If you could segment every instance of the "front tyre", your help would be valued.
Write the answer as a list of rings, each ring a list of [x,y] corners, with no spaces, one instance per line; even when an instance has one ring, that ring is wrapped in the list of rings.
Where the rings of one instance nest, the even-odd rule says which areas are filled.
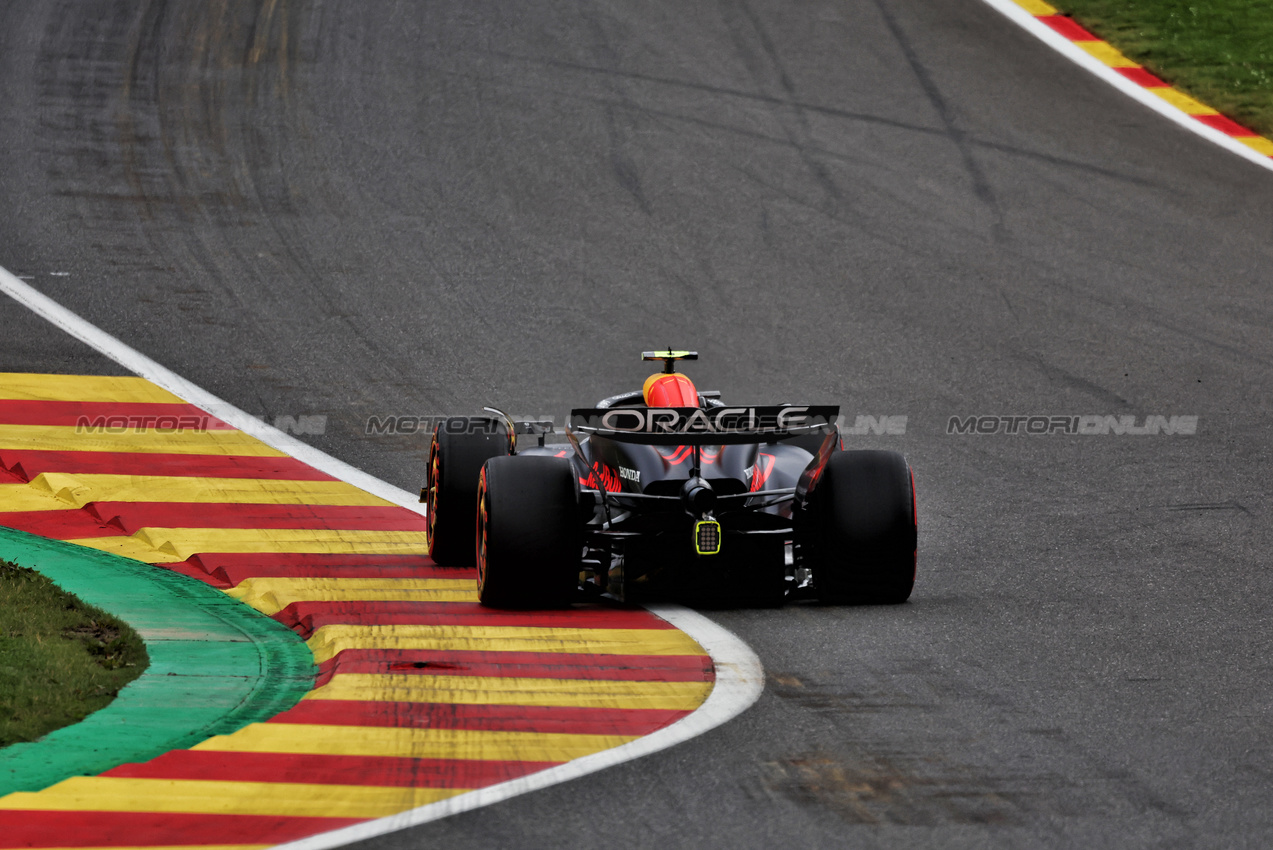
[[[478,593],[482,605],[510,608],[541,608],[564,607],[571,602],[578,584],[582,553],[582,530],[579,522],[578,491],[574,470],[569,459],[542,456],[494,457],[485,464],[478,482],[477,543]]]
[[[809,504],[814,517],[811,530],[814,546],[813,583],[820,599],[830,603],[898,604],[909,599],[916,575],[917,526],[912,472],[901,454],[885,451],[849,451],[832,454]]]

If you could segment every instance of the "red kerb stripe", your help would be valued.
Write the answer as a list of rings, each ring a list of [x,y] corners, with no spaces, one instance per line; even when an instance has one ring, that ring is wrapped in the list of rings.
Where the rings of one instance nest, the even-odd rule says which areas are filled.
[[[638,736],[649,734],[692,713],[688,711],[646,709],[617,710],[609,708],[548,707],[305,699],[288,711],[278,715],[267,722],[276,723],[408,728],[425,728]]]
[[[0,465],[26,482],[45,472],[194,477],[335,481],[333,477],[290,457],[226,456],[187,454],[34,450],[6,450],[0,450]]]
[[[175,750],[142,764],[125,764],[106,772],[104,776],[130,778],[188,779],[222,781],[275,782],[405,787],[478,788],[515,778],[554,766],[555,762],[488,761],[457,759],[419,759],[413,758]]]
[[[7,847],[60,848],[82,846],[93,847],[208,844],[276,844],[365,821],[361,818],[290,817],[269,815],[237,815],[121,812],[0,810],[0,840]]]
[[[64,540],[118,535],[122,533],[118,528],[108,526],[84,510],[70,508],[63,510],[11,512],[0,512],[0,526],[11,528],[54,539]]]
[[[1047,16],[1037,16],[1037,20],[1042,22],[1061,35],[1072,41],[1099,41],[1099,38],[1085,29],[1072,19],[1063,15],[1049,15]]]
[[[1129,80],[1142,86],[1151,88],[1156,87],[1167,87],[1166,83],[1145,69],[1138,67],[1118,67],[1113,69]]]
[[[324,684],[335,674],[393,674],[408,675],[513,677],[665,682],[713,681],[715,677],[711,658],[704,656],[591,655],[582,653],[560,653],[352,649],[343,651],[321,664],[318,685]]]
[[[230,583],[217,575],[206,573],[201,569],[183,562],[179,563],[162,565],[164,568],[203,582],[218,589],[226,590],[232,587]]]
[[[304,529],[425,531],[426,518],[401,506],[368,506],[282,505],[237,503],[119,502],[95,502],[86,505],[85,509],[129,534],[142,527]]]
[[[308,635],[321,626],[333,624],[393,625],[427,624],[568,627],[610,629],[644,629],[669,630],[674,628],[670,623],[642,609],[594,605],[580,605],[570,609],[557,611],[526,611],[491,609],[474,602],[331,602],[301,601],[289,605],[276,615],[276,619]]]
[[[0,525],[55,539],[129,535],[144,527],[200,528],[382,530],[424,531],[425,521],[420,515],[399,506],[337,506],[269,505],[222,503],[94,502],[79,509],[15,512],[0,512]]]
[[[264,576],[296,578],[313,577],[344,578],[374,577],[383,578],[434,578],[477,579],[474,568],[445,568],[436,566],[426,555],[350,555],[271,553],[200,553],[178,564],[197,568],[214,575],[234,586],[247,578]],[[173,563],[162,563],[155,566],[175,568]]]
[[[1198,115],[1192,116],[1196,120],[1230,136],[1239,138],[1256,136],[1257,133],[1222,115]]]
[[[101,432],[103,428],[155,428],[160,426],[185,430],[233,430],[232,426],[191,404],[177,403],[115,403],[60,401],[2,400],[0,404],[0,424],[61,426],[73,427],[83,425]]]

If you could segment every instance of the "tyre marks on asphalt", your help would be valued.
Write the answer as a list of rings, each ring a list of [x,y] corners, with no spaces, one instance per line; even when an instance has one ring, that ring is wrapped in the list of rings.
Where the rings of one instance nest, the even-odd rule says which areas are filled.
[[[554,767],[649,735],[689,715],[707,699],[715,681],[711,659],[690,637],[648,611],[591,605],[553,612],[492,611],[477,605],[474,571],[437,567],[426,556],[423,517],[303,465],[140,378],[0,375],[0,524],[136,559],[199,579],[288,626],[304,637],[320,669],[314,687],[293,709],[141,764],[123,764],[98,776],[75,776],[41,791],[0,797],[0,847],[268,846],[399,813]]]

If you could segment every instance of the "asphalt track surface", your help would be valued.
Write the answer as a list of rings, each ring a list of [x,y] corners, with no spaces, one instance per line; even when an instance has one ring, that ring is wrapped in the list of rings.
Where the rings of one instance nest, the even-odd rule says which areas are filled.
[[[1269,470],[1273,415],[1273,176],[1172,125],[1071,65],[976,0],[850,0],[846,2],[337,4],[231,0],[215,3],[36,2],[0,5],[0,265],[163,364],[253,414],[329,416],[314,445],[408,490],[422,481],[426,438],[364,434],[367,417],[470,412],[489,402],[518,413],[560,415],[643,379],[636,351],[662,345],[697,347],[704,358],[689,374],[735,401],[840,402],[848,415],[907,415],[906,435],[856,438],[855,443],[904,450],[916,470],[921,526],[919,583],[908,605],[711,612],[757,651],[770,676],[764,697],[738,720],[673,750],[488,808],[369,842],[368,847],[564,847],[1259,846],[1273,836],[1273,753]],[[951,415],[1198,415],[1194,436],[947,435]],[[112,373],[119,369],[6,301],[0,359],[5,370]]]

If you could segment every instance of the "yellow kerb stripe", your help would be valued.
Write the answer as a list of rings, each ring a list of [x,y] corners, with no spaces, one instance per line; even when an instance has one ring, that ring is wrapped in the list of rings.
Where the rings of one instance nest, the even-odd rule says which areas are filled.
[[[1104,64],[1111,67],[1140,67],[1138,64],[1128,59],[1115,48],[1104,41],[1078,41],[1073,43]]]
[[[496,626],[421,625],[365,626],[334,624],[317,629],[307,643],[317,662],[321,663],[346,649],[416,649],[547,652],[647,655],[705,655],[704,650],[682,631],[673,629],[597,629]]]
[[[22,373],[0,373],[0,399],[129,403],[184,403],[184,400],[142,378],[133,377],[74,376]]]
[[[597,735],[416,728],[368,727],[279,723],[275,724],[256,723],[229,735],[214,737],[194,746],[193,750],[210,751],[251,752],[514,761],[564,762],[630,742],[638,736]]]
[[[1041,0],[1015,0],[1016,3],[1029,13],[1036,16],[1044,16],[1057,14],[1057,9],[1046,3]]]
[[[156,552],[183,560],[201,552],[297,552],[342,555],[363,555],[418,554],[426,551],[427,543],[424,531],[379,531],[290,528],[140,528],[131,537],[84,537],[69,542],[144,561]]]
[[[328,700],[361,700],[480,705],[514,705],[611,708],[616,710],[647,709],[690,711],[700,706],[711,692],[711,682],[650,682],[597,680],[495,677],[344,674],[334,676],[329,684],[308,694],[305,699]]]
[[[260,592],[288,593],[300,596],[315,592],[342,591],[354,592],[362,590],[404,590],[471,589],[476,586],[475,580],[470,578],[447,579],[431,578],[419,578],[415,579],[372,577],[360,578],[333,578],[311,577],[294,578],[263,576],[254,576],[246,579],[234,588],[225,592],[238,599]]]
[[[259,456],[282,457],[286,454],[241,431],[233,430],[214,430],[208,431],[178,430],[170,431],[130,429],[121,433],[106,433],[66,426],[0,424],[0,450],[36,450],[190,454],[224,456]]]
[[[4,510],[53,510],[82,506],[93,501],[223,503],[258,504],[390,506],[389,502],[341,481],[310,481],[166,476],[42,473],[28,484],[0,484],[0,503]]]
[[[1236,137],[1236,140],[1256,151],[1258,153],[1273,157],[1273,141],[1267,138],[1255,136],[1247,137]]]
[[[375,818],[386,816],[462,793],[467,789],[398,787],[101,777],[73,777],[42,791],[14,793],[0,800],[0,809],[39,810],[182,813],[300,817]]]
[[[334,579],[253,577],[245,580],[225,593],[272,617],[293,602],[304,601],[341,602],[349,601],[477,601],[476,582],[471,579]]]
[[[269,593],[250,598],[246,598],[240,601],[269,616],[273,616],[294,602],[304,601],[325,602],[347,602],[351,601],[370,602],[410,601],[417,602],[478,602],[478,595],[475,588],[450,590],[391,591],[370,590],[347,594],[331,593],[317,593],[300,597],[279,596]]]
[[[208,552],[231,553],[404,554],[421,554],[427,550],[426,532],[404,532],[365,530],[290,529],[220,529],[142,528],[133,535],[76,539],[68,542],[144,561],[152,561],[156,555],[183,560],[195,554]]]
[[[1194,115],[1211,115],[1218,114],[1216,110],[1177,90],[1166,87],[1147,87],[1147,91],[1151,92],[1187,114]]]
[[[74,492],[69,490],[65,494],[65,501],[59,495],[44,489],[33,489],[29,484],[0,484],[0,511],[32,511],[55,510],[73,510],[82,506],[74,501]]]

